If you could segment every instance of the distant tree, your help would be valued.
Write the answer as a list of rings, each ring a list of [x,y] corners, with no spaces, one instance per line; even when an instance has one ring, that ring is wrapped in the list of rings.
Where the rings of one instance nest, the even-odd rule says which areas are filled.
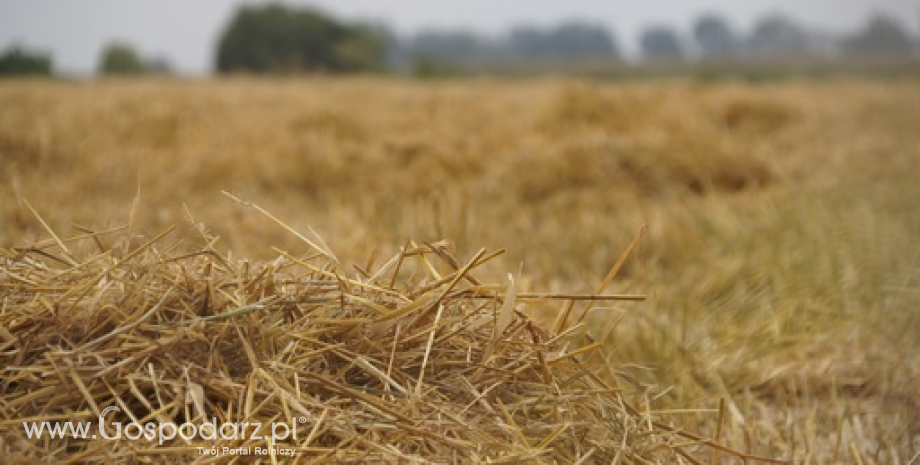
[[[542,28],[530,26],[517,26],[506,35],[499,38],[484,36],[468,30],[425,30],[405,40],[391,40],[388,62],[401,69],[423,76],[451,76],[477,70],[487,70],[494,66],[526,66],[528,61],[532,63],[543,60],[551,61],[553,65],[564,65],[566,61],[583,59],[617,59],[621,56],[615,40],[604,27],[585,22],[574,21],[550,28]]]
[[[640,39],[640,46],[642,55],[644,59],[654,61],[678,61],[684,59],[684,52],[680,40],[677,35],[671,28],[664,26],[654,26],[646,28],[641,34]]]
[[[309,8],[290,8],[277,3],[264,6],[254,6],[241,8],[221,35],[218,44],[216,66],[219,72],[238,71],[264,72],[325,71],[335,72],[372,70],[382,67],[386,52],[386,38],[374,28],[369,26],[344,24],[317,10]]]
[[[50,56],[25,50],[15,45],[9,49],[0,56],[0,77],[5,76],[50,76],[52,73],[52,61]]]
[[[429,63],[451,63],[468,64],[474,62],[487,60],[493,57],[499,52],[496,45],[470,31],[443,31],[429,30],[420,32],[411,41],[409,45],[409,52],[414,61],[423,61]]]
[[[790,58],[798,56],[805,56],[814,53],[812,41],[808,30],[786,16],[779,14],[773,14],[758,20],[747,40],[747,52],[758,57],[781,58]]]
[[[142,59],[130,45],[119,42],[115,42],[108,45],[103,49],[98,68],[99,74],[122,75],[131,75],[142,74],[147,71],[147,67]]]
[[[601,26],[583,22],[571,22],[560,26],[551,31],[550,40],[550,49],[553,55],[560,58],[569,57],[619,57],[618,47],[606,28]]]
[[[693,33],[697,43],[700,47],[704,57],[709,58],[721,59],[733,57],[739,52],[740,46],[739,40],[736,35],[724,19],[713,14],[708,14],[699,18],[694,27]]]
[[[347,71],[365,71],[380,70],[385,67],[387,57],[393,38],[392,32],[383,27],[371,24],[354,24],[346,27],[346,34],[335,44],[333,52],[340,70]]]
[[[549,44],[550,40],[549,34],[538,28],[530,26],[517,26],[511,30],[506,39],[506,44],[511,54],[527,57],[539,58],[548,54],[551,47]]]
[[[542,59],[559,59],[593,57],[619,57],[619,51],[615,41],[605,27],[585,22],[573,21],[551,29],[544,29],[528,26],[520,26],[513,29],[500,47],[507,54],[518,57]]]
[[[891,17],[883,15],[875,15],[870,19],[863,29],[854,35],[844,39],[842,45],[843,50],[848,56],[863,57],[902,57],[910,55],[913,47],[912,39],[904,26]]]

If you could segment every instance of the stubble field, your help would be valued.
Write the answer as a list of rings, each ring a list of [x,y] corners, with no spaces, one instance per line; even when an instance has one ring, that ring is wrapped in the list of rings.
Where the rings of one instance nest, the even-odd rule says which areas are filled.
[[[208,81],[139,80],[79,82],[0,82],[0,248],[9,249],[48,239],[48,234],[26,202],[62,237],[127,225],[129,239],[139,244],[174,224],[180,227],[171,235],[192,249],[198,223],[220,239],[215,248],[255,260],[305,251],[303,240],[223,192],[259,205],[296,230],[321,236],[342,262],[363,267],[372,256],[390,257],[410,240],[420,243],[447,240],[456,257],[470,257],[481,247],[507,251],[478,272],[499,282],[513,272],[522,290],[591,293],[637,235],[643,237],[608,290],[649,295],[645,302],[599,306],[586,317],[588,338],[604,338],[603,356],[634,389],[637,404],[670,414],[675,423],[741,451],[803,463],[914,463],[920,450],[920,206],[920,86],[909,80],[841,80],[766,83],[665,81],[618,83],[570,80],[417,82],[377,79],[236,79]],[[549,325],[561,307],[544,303],[522,308]]]

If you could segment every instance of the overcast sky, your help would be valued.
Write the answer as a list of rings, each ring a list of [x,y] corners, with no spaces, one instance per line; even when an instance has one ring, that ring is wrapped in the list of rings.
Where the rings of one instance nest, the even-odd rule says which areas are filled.
[[[784,13],[807,25],[831,32],[856,31],[872,13],[884,13],[895,17],[916,33],[920,20],[920,0],[641,0],[637,1],[567,0],[339,0],[290,1],[286,4],[311,4],[344,19],[371,19],[385,23],[401,34],[409,34],[428,27],[463,28],[494,34],[514,24],[554,25],[569,19],[587,19],[607,26],[626,53],[634,52],[637,34],[646,26],[654,24],[670,25],[687,34],[698,14],[718,11],[738,29],[746,31],[757,17],[776,12]],[[0,5],[0,52],[15,44],[52,53],[57,71],[82,74],[91,73],[96,66],[100,50],[109,41],[118,40],[130,43],[144,56],[165,58],[176,69],[185,73],[201,74],[211,70],[216,37],[240,4],[265,2],[237,0],[1,0]]]

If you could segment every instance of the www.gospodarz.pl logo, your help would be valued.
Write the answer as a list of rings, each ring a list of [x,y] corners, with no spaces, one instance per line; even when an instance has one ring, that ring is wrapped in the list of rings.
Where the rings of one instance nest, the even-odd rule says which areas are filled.
[[[238,439],[260,440],[270,437],[275,441],[297,440],[297,424],[304,424],[308,420],[304,417],[292,418],[290,423],[276,422],[266,426],[259,422],[228,422],[220,423],[214,418],[198,425],[189,421],[178,425],[173,422],[149,422],[142,424],[134,421],[124,424],[115,421],[106,426],[105,419],[110,412],[122,412],[118,406],[109,406],[99,414],[98,435],[107,440],[117,440],[122,439],[156,441],[160,444],[178,437],[187,440],[199,439],[212,440],[219,438],[227,440]],[[90,422],[57,422],[53,424],[48,422],[34,423],[23,422],[28,438],[41,439],[46,432],[52,438],[76,437],[83,438],[98,438],[97,434],[91,434],[92,426]]]

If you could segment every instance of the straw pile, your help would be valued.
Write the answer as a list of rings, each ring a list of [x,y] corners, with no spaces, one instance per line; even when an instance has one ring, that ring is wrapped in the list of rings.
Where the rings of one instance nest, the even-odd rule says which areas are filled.
[[[212,243],[198,251],[181,253],[172,245],[162,247],[167,231],[143,243],[116,240],[106,233],[89,233],[75,239],[49,241],[2,252],[0,259],[0,454],[13,462],[39,459],[55,461],[226,461],[228,456],[202,455],[202,449],[290,447],[299,461],[372,462],[425,462],[638,463],[688,461],[698,445],[720,446],[663,424],[658,415],[632,407],[613,379],[587,361],[593,346],[577,348],[564,343],[578,326],[563,322],[561,334],[549,334],[520,311],[522,300],[577,297],[518,293],[512,280],[499,286],[483,284],[473,276],[474,270],[498,254],[481,251],[465,262],[453,257],[443,244],[408,245],[390,260],[369,263],[347,278],[323,242],[309,241],[316,253],[298,257],[283,252],[272,262],[254,264],[217,253]],[[95,434],[100,413],[112,405],[120,411],[104,418],[109,436],[115,432],[113,423],[230,423],[296,423],[297,438],[273,443],[266,426],[255,440],[246,433],[234,439],[130,439],[28,438],[23,422],[89,422]],[[289,456],[246,457],[245,460],[290,460]]]

